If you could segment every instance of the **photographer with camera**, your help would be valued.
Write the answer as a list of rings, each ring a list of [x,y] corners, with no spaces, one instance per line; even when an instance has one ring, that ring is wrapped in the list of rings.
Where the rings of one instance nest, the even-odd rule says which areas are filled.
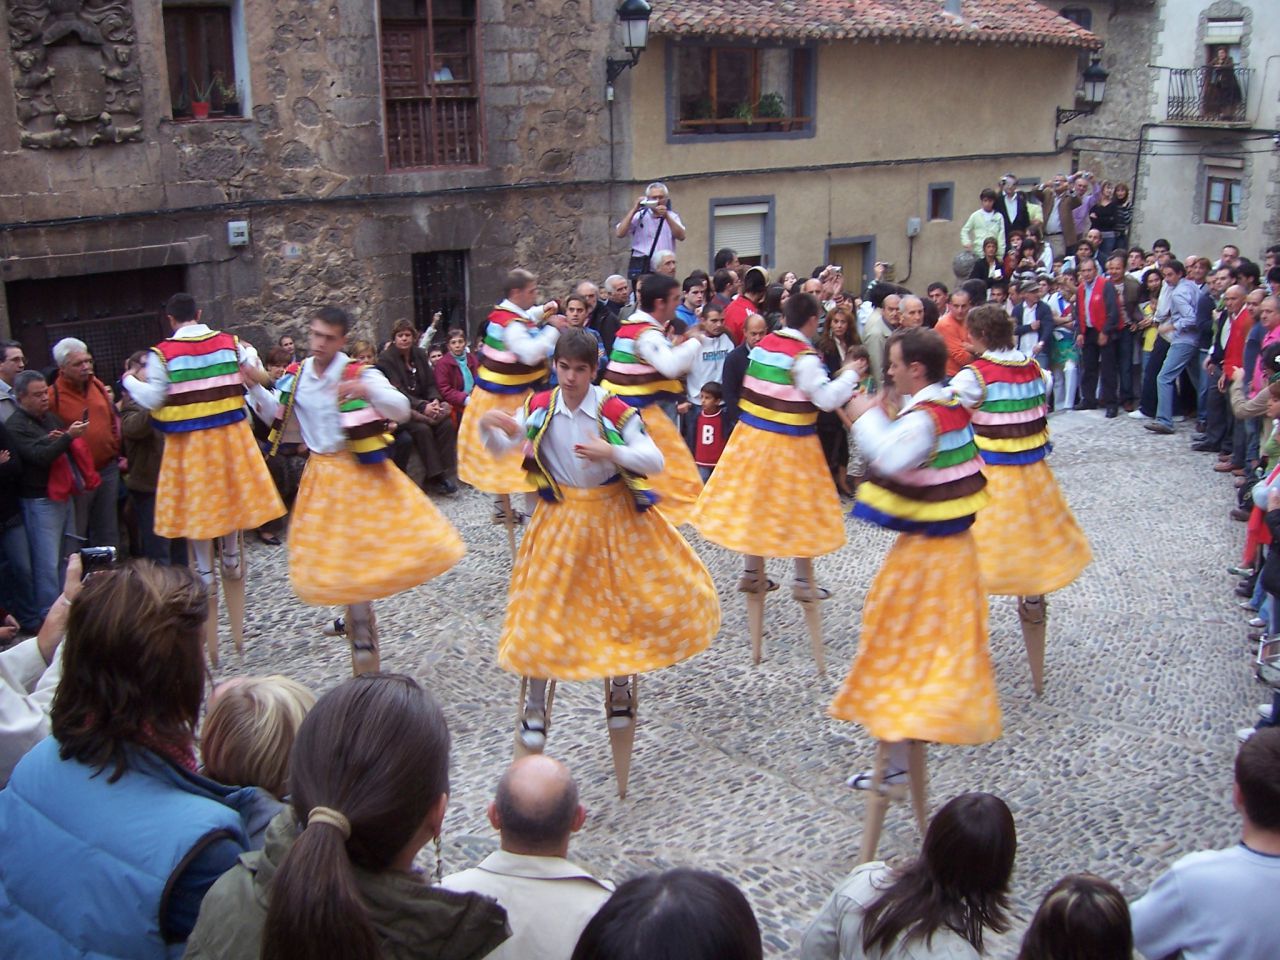
[[[686,230],[679,216],[671,208],[668,188],[660,181],[648,185],[644,196],[639,197],[629,212],[615,227],[615,236],[621,240],[630,236],[631,252],[626,278],[633,283],[636,277],[656,270],[656,264],[650,263],[657,250],[674,251],[676,242],[686,239]]]

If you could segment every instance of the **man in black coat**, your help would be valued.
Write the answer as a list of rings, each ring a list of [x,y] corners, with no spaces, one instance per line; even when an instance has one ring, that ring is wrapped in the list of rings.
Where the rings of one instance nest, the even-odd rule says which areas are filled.
[[[725,360],[721,378],[724,423],[726,439],[731,433],[739,417],[739,400],[749,360],[749,353],[767,333],[768,327],[763,317],[758,314],[753,314],[747,317],[744,328],[744,338],[742,343],[729,352]]]
[[[1001,193],[995,206],[1004,221],[1006,243],[1011,243],[1012,231],[1017,230],[1025,236],[1027,230],[1030,225],[1030,218],[1026,195],[1017,189],[1017,178],[1011,173],[1006,173],[999,182]]]

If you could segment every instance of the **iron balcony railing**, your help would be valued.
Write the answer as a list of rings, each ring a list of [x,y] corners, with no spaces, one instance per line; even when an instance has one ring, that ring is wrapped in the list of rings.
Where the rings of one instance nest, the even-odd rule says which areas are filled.
[[[1230,66],[1209,66],[1170,70],[1168,94],[1167,122],[1208,123],[1245,123],[1249,89],[1253,69]]]

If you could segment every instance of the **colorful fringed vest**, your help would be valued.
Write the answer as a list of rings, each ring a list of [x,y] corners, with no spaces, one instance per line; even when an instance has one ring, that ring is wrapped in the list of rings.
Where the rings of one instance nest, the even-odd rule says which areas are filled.
[[[240,370],[237,338],[227,333],[212,331],[206,335],[192,339],[169,339],[152,348],[166,366],[169,381],[165,405],[151,413],[155,426],[165,433],[184,433],[228,425],[245,419],[245,388]]]
[[[539,447],[553,419],[552,414],[559,396],[559,388],[531,395],[525,402],[526,426],[526,437],[523,466],[540,496],[551,503],[563,500],[559,485],[541,460]],[[600,405],[598,413],[602,437],[613,445],[624,445],[622,430],[629,419],[637,412],[620,398],[612,395],[606,395]],[[637,511],[643,512],[658,501],[658,496],[650,487],[646,477],[618,466],[619,475],[631,493]]]
[[[875,473],[859,487],[853,515],[893,530],[936,536],[944,536],[965,531],[972,525],[976,511],[986,505],[991,496],[985,490],[986,480],[981,471],[983,461],[976,444],[968,410],[955,399],[922,401],[899,416],[930,415],[934,421],[936,436],[934,450],[922,466],[887,477]]]
[[[635,348],[640,335],[648,331],[655,331],[662,336],[662,331],[658,324],[645,314],[642,319],[637,321],[629,320],[619,327],[601,385],[633,407],[647,406],[661,399],[683,398],[684,392],[679,381],[665,377],[655,368],[641,359]]]
[[[984,389],[984,401],[971,415],[976,443],[986,463],[1005,465],[1029,464],[1044,459],[1051,450],[1046,417],[1047,399],[1041,368],[1035,360],[1003,361],[984,356],[969,365]]]
[[[499,306],[490,313],[487,322],[476,380],[476,386],[493,393],[521,393],[535,387],[548,376],[548,368],[545,362],[534,365],[522,363],[516,355],[506,349],[505,331],[508,326],[515,323],[533,326],[527,318]]]
[[[347,441],[347,447],[361,464],[377,464],[388,459],[393,438],[385,432],[385,418],[365,399],[351,398],[339,401],[340,422]],[[279,412],[271,427],[269,455],[274,456],[277,452],[287,425],[292,415],[300,376],[304,366],[312,362],[308,359],[301,363],[295,362],[288,367],[277,385],[279,392]],[[342,371],[341,380],[347,382],[356,380],[369,365],[350,360]]]
[[[741,421],[759,429],[796,436],[808,436],[816,433],[817,407],[793,384],[792,371],[798,356],[817,353],[802,336],[779,331],[767,335],[750,351],[739,403]]]

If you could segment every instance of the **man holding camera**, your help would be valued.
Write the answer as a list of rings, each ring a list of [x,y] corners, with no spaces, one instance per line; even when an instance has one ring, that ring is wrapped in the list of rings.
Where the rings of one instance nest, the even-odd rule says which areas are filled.
[[[678,215],[670,207],[668,187],[659,181],[648,185],[645,195],[637,199],[630,211],[615,227],[615,236],[620,239],[630,237],[631,252],[626,279],[633,282],[635,278],[652,271],[651,259],[657,250],[676,250],[675,243],[686,238],[686,230]]]

